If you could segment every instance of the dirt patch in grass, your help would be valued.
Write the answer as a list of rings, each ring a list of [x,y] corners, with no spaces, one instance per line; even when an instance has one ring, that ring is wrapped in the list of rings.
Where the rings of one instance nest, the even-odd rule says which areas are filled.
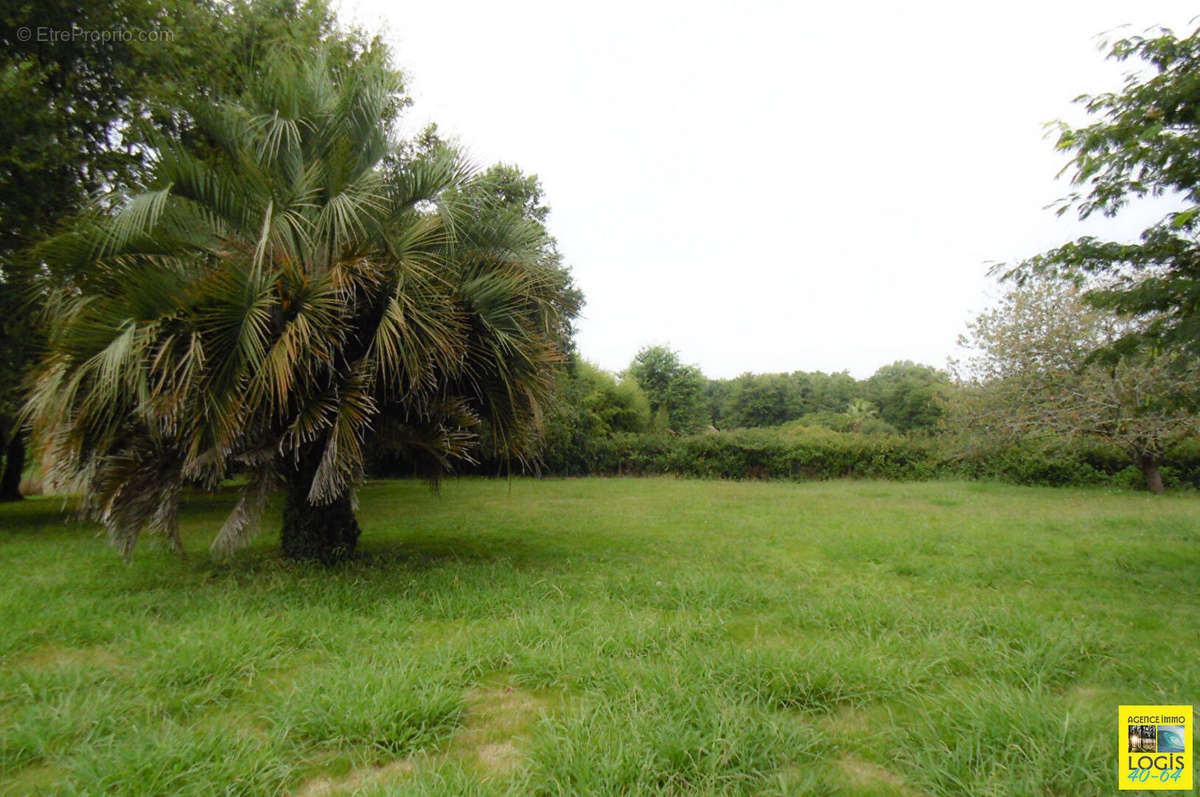
[[[35,795],[49,792],[62,783],[65,778],[65,773],[57,767],[49,764],[35,764],[19,770],[5,782],[0,782],[0,795],[7,797],[11,795]]]
[[[34,649],[26,653],[17,655],[9,664],[10,668],[41,671],[71,666],[77,666],[106,669],[116,669],[130,665],[129,660],[105,648],[94,646],[76,648],[47,644]]]
[[[449,755],[483,772],[502,776],[516,769],[522,760],[530,729],[535,721],[554,706],[555,701],[552,696],[527,690],[503,680],[493,680],[485,685],[471,690],[467,696],[467,707],[462,728],[455,736],[448,751]]]
[[[853,788],[898,795],[902,797],[917,797],[923,793],[908,785],[901,776],[879,765],[854,756],[846,756],[838,760],[837,765],[847,784]]]
[[[818,720],[818,727],[836,740],[842,750],[863,750],[876,749],[889,729],[894,728],[896,721],[888,705],[875,703],[863,705],[841,705]]]
[[[366,787],[383,785],[403,778],[415,771],[416,765],[412,759],[406,758],[389,762],[381,765],[356,769],[341,777],[327,776],[310,779],[290,793],[293,797],[319,797],[352,792]]]
[[[321,797],[352,792],[368,787],[385,786],[399,781],[421,768],[454,759],[487,778],[506,776],[518,768],[523,761],[532,725],[545,713],[561,702],[561,695],[526,690],[506,679],[495,677],[468,691],[462,725],[442,752],[425,753],[375,766],[356,768],[341,776],[319,776],[306,781],[291,793],[294,797]]]
[[[872,717],[865,710],[852,706],[843,706],[824,717],[821,724],[829,733],[850,738],[858,738],[875,730]]]

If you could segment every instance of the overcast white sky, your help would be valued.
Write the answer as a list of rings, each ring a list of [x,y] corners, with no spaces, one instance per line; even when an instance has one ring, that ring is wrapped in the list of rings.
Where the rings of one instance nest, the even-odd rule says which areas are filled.
[[[342,18],[387,32],[416,100],[407,122],[414,130],[433,120],[483,163],[505,160],[541,177],[552,211],[550,226],[587,300],[577,342],[583,356],[613,371],[623,369],[643,344],[668,344],[711,377],[731,377],[745,371],[844,370],[860,378],[899,358],[943,366],[968,318],[986,306],[995,289],[985,276],[990,262],[1018,259],[1080,234],[1079,224],[1044,208],[1067,190],[1053,178],[1065,161],[1045,135],[1044,123],[1057,118],[1081,121],[1074,96],[1117,88],[1125,68],[1103,60],[1096,36],[1126,24],[1135,33],[1162,23],[1182,32],[1200,8],[1181,2],[842,3],[740,2],[498,2],[342,0]],[[1094,231],[1138,231],[1149,216],[1143,216],[1089,226]]]

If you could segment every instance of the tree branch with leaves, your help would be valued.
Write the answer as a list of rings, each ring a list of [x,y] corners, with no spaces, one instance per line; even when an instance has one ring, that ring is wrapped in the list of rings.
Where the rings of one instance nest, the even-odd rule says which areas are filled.
[[[1074,189],[1058,206],[1059,215],[1074,210],[1082,220],[1094,215],[1115,216],[1133,201],[1169,195],[1183,206],[1144,230],[1136,242],[1125,242],[1083,237],[1030,258],[1007,272],[1019,281],[1049,274],[1084,276],[1091,281],[1083,296],[1092,306],[1143,319],[1111,343],[1113,352],[1127,352],[1142,346],[1185,347],[1200,355],[1200,28],[1183,38],[1164,28],[1151,35],[1125,37],[1109,45],[1108,58],[1134,64],[1120,91],[1082,96],[1077,100],[1096,121],[1077,127],[1058,122],[1057,148],[1072,155],[1064,171],[1070,174]]]

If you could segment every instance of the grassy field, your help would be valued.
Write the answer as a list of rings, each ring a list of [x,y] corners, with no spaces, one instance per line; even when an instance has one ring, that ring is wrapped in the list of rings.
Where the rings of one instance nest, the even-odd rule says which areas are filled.
[[[438,497],[416,482],[371,483],[360,492],[363,557],[334,571],[279,561],[272,532],[228,565],[212,564],[204,550],[231,497],[198,498],[184,515],[186,541],[196,553],[183,561],[147,543],[127,565],[88,527],[64,523],[59,500],[41,499],[0,507],[0,794],[342,794],[642,793],[1087,795],[1115,793],[1118,703],[1200,703],[1200,497],[960,483],[825,482],[803,484],[596,479],[447,482]]]

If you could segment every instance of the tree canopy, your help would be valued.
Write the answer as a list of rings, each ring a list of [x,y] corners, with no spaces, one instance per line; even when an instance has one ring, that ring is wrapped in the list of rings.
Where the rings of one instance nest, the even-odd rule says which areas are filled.
[[[285,491],[283,552],[296,557],[338,558],[353,549],[358,535],[350,494],[362,475],[367,440],[403,449],[425,463],[429,478],[473,454],[481,421],[501,454],[520,459],[534,453],[538,422],[552,392],[553,369],[562,359],[563,331],[579,305],[539,218],[494,201],[494,174],[478,176],[457,152],[444,146],[400,147],[392,126],[403,100],[398,76],[382,52],[368,52],[349,64],[327,50],[305,56],[286,53],[263,62],[236,101],[196,99],[179,110],[195,123],[186,134],[158,134],[150,177],[129,199],[95,210],[40,251],[73,279],[54,295],[55,328],[29,404],[33,427],[58,478],[76,485],[122,551],[130,553],[144,527],[177,544],[175,513],[184,486],[212,487],[236,472],[247,478],[241,499],[213,542],[221,553],[247,540],[271,493]]]
[[[792,374],[753,374],[747,373],[735,378],[731,383],[720,408],[719,417],[722,428],[765,426],[780,425],[803,415],[805,410],[804,385]]]
[[[864,384],[864,393],[879,409],[880,417],[901,432],[934,430],[944,413],[950,381],[947,374],[930,366],[917,364],[910,361],[899,361],[879,368]]]
[[[700,431],[711,422],[705,399],[704,377],[699,368],[681,363],[677,352],[662,346],[650,346],[640,350],[629,367],[629,373],[645,392],[655,424],[661,429],[686,434]]]
[[[1200,422],[1195,405],[1200,366],[1186,348],[1138,351],[1113,362],[1098,361],[1091,354],[1138,330],[1138,324],[1086,303],[1084,288],[1071,281],[1038,278],[1010,290],[998,305],[974,319],[963,342],[972,354],[959,368],[966,390],[960,405],[962,425],[985,437],[1039,439],[1050,446],[1079,437],[1092,437],[1119,446],[1142,471],[1149,488],[1156,493],[1163,489],[1159,466],[1164,451],[1174,443],[1197,432]]]
[[[98,191],[114,203],[146,176],[152,135],[187,133],[188,117],[178,113],[182,103],[237,95],[265,57],[280,50],[305,52],[324,47],[332,60],[345,65],[380,44],[361,32],[341,28],[324,0],[167,0],[150,4],[136,0],[91,0],[84,2],[50,2],[8,4],[0,13],[0,111],[6,123],[0,129],[0,307],[0,443],[8,445],[0,499],[20,498],[16,488],[26,451],[14,409],[22,402],[24,382],[44,343],[35,308],[45,284],[40,270],[59,266],[36,258],[31,249],[86,206]],[[137,32],[130,37],[69,36],[47,41],[38,31],[74,29]]]

